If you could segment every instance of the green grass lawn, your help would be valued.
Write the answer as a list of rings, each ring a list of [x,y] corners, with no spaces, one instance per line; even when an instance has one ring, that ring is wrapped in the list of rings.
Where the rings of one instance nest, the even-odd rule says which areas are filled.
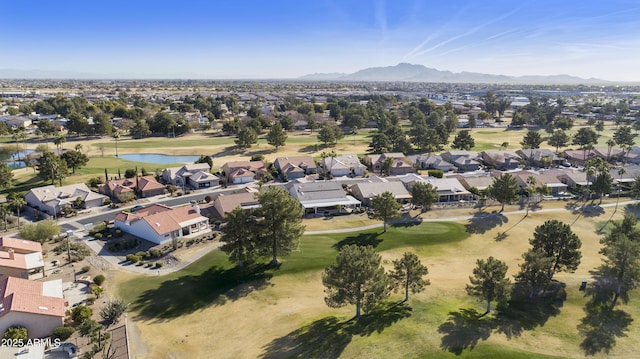
[[[301,326],[285,335],[274,339],[269,343],[255,343],[263,348],[265,358],[288,357],[296,358],[323,357],[372,357],[454,358],[459,356],[474,358],[558,358],[568,356],[558,352],[557,356],[539,354],[537,349],[549,338],[562,341],[562,345],[576,350],[572,357],[579,356],[582,337],[576,328],[584,314],[583,308],[588,298],[575,287],[566,288],[562,285],[554,296],[533,305],[527,301],[513,302],[509,308],[487,316],[481,316],[482,304],[465,295],[463,288],[455,294],[433,293],[419,299],[412,297],[408,303],[399,303],[392,300],[384,302],[377,310],[356,321],[344,317],[307,313]],[[392,226],[383,234],[380,229],[352,233],[305,236],[301,238],[299,249],[282,258],[278,268],[256,264],[251,271],[241,271],[229,263],[225,254],[216,250],[182,270],[165,276],[136,276],[117,284],[117,291],[131,306],[133,317],[138,320],[165,321],[198,312],[213,306],[222,308],[227,301],[240,300],[251,292],[266,290],[277,305],[270,310],[279,311],[277,288],[269,283],[277,277],[279,283],[301,283],[312,278],[333,262],[341,246],[355,243],[373,245],[378,251],[395,253],[410,250],[432,258],[443,255],[445,250],[464,245],[468,235],[463,224],[444,222],[414,225]],[[628,323],[623,326],[615,320],[606,321],[606,326],[623,333],[629,331]],[[596,340],[595,348],[607,347],[612,342]],[[640,308],[624,306],[631,315],[637,315]],[[605,329],[591,323],[592,333],[599,333]],[[256,324],[255,330],[268,330]],[[617,332],[603,335],[617,337]]]
[[[234,296],[235,288],[240,285],[246,290],[258,290],[266,285],[273,276],[284,276],[291,275],[295,278],[302,278],[308,273],[322,270],[333,263],[340,247],[349,244],[369,244],[377,247],[381,251],[404,247],[410,247],[422,250],[436,251],[435,247],[463,240],[467,236],[462,225],[450,223],[431,223],[407,227],[390,227],[387,233],[373,230],[348,235],[342,234],[303,236],[300,241],[299,249],[284,258],[279,258],[282,262],[277,269],[264,265],[255,265],[250,272],[238,269],[228,262],[226,255],[217,249],[183,270],[165,276],[136,278],[121,283],[117,289],[125,301],[132,303],[132,308],[141,318],[154,319],[170,319],[199,310],[211,305],[222,305],[229,296]]]

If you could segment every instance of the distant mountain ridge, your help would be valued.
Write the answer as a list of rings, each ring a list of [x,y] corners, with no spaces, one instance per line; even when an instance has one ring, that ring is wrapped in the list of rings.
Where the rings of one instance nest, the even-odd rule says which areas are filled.
[[[470,72],[464,72],[456,73],[449,71],[443,71],[421,65],[403,63],[393,66],[368,68],[349,74],[315,74],[303,76],[297,79],[306,80],[363,81],[405,82],[460,83],[493,83],[516,84],[565,84],[569,85],[588,84],[610,84],[613,82],[594,78],[586,79],[574,76],[566,75],[538,76],[522,76],[516,77],[504,75],[499,75]]]

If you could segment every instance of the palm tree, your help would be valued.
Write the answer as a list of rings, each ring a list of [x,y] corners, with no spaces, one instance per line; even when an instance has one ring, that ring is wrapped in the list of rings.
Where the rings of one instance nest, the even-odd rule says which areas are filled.
[[[17,130],[17,131],[13,133],[12,138],[16,143],[16,148],[18,156],[18,160],[20,161],[21,160],[20,155],[21,150],[20,149],[20,145],[19,147],[20,142],[25,140],[27,136],[25,132],[22,130]]]
[[[54,142],[58,151],[58,154],[60,154],[62,147],[63,143],[67,142],[66,141],[66,138],[62,135],[55,137]]]
[[[616,142],[612,139],[608,139],[606,143],[607,145],[608,150],[607,155],[607,161],[611,160],[610,159],[611,152],[613,147],[615,146]]]
[[[618,206],[619,200],[621,193],[622,181],[621,183],[622,177],[626,172],[626,170],[624,167],[620,167],[618,170],[619,179],[618,184],[618,194],[616,198],[616,204],[615,208],[614,213],[616,213]]]
[[[115,156],[118,157],[118,141],[120,137],[120,135],[119,131],[115,131],[113,134],[113,138],[115,139],[115,149],[116,153]]]
[[[20,215],[22,207],[26,204],[24,197],[21,193],[12,193],[9,199],[11,203],[12,203],[16,210],[17,216],[17,228],[20,229]]]
[[[530,207],[531,197],[532,197],[535,190],[535,187],[537,183],[535,176],[531,175],[526,180],[528,188],[527,187],[528,193],[526,212],[525,216],[528,216],[529,211]]]
[[[333,161],[334,158],[337,157],[335,150],[331,150],[333,151],[327,152],[324,151],[321,153],[322,165],[324,172],[324,178],[325,180],[329,179],[329,176],[331,173]],[[330,158],[328,172],[326,167],[327,166],[326,162],[326,158]]]
[[[4,204],[0,204],[0,215],[2,218],[4,222],[4,230],[7,231],[8,229],[8,216],[10,215],[11,211],[7,203],[2,203]]]
[[[588,193],[585,197],[585,204],[590,197],[591,199],[591,191],[589,187],[590,186],[589,181],[589,179],[593,177],[595,175],[596,171],[594,164],[592,161],[586,161],[584,169],[586,174],[586,178],[587,182],[586,189]]]

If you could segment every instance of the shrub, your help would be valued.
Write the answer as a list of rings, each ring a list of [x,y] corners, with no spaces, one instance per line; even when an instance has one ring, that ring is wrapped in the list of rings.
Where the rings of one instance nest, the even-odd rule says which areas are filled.
[[[143,257],[147,257],[148,255],[148,253],[144,251],[140,251],[135,254],[135,255],[141,258]]]
[[[92,235],[96,234],[96,233],[105,231],[107,228],[107,224],[103,222],[98,222],[89,230],[89,234]]]
[[[26,341],[28,338],[28,333],[26,327],[21,326],[17,325],[15,325],[8,328],[7,329],[4,333],[2,338],[5,339],[15,339],[23,341]]]
[[[127,306],[122,299],[116,299],[108,302],[106,304],[100,311],[100,315],[102,319],[106,321],[108,324],[112,324],[117,321],[120,317],[126,310]]]
[[[127,254],[126,256],[126,260],[132,263],[136,263],[140,261],[141,257],[134,254]]]
[[[101,286],[104,282],[106,279],[106,278],[103,274],[99,274],[94,277],[93,281],[96,285]]]
[[[136,170],[134,169],[126,169],[124,174],[125,178],[132,178],[136,176]]]
[[[72,327],[67,327],[62,326],[55,328],[53,331],[53,338],[55,339],[59,339],[62,341],[67,340],[75,331],[76,330]]]
[[[204,199],[206,203],[208,203],[212,202],[213,198],[211,195],[206,195]]]
[[[88,297],[86,300],[89,305],[93,305],[96,299],[95,297]]]
[[[96,239],[101,239],[103,238],[103,234],[101,233],[95,233],[94,236]]]
[[[427,171],[428,175],[434,177],[439,178],[443,178],[444,174],[445,173],[441,170],[432,169]]]
[[[157,267],[158,269],[163,267],[163,263],[161,262],[156,262],[155,265],[156,269]]]
[[[83,273],[89,272],[91,268],[89,265],[85,265],[87,266],[84,266],[81,268]]]
[[[78,324],[82,323],[88,319],[92,316],[93,312],[92,308],[89,307],[84,305],[80,305],[72,309],[71,314],[71,318],[74,322]]]
[[[85,257],[90,255],[91,253],[90,249],[82,243],[71,243],[70,247],[71,259],[72,262],[77,262],[83,260]],[[66,253],[67,251],[67,241],[62,242],[52,250],[57,254]]]
[[[112,200],[108,198],[104,200],[103,204],[106,205],[110,205],[112,204]]]
[[[162,256],[162,251],[156,248],[151,248],[153,249],[150,249],[149,253],[152,258],[158,258]]]
[[[45,220],[34,224],[25,224],[19,233],[20,237],[29,240],[36,241],[40,243],[44,243],[48,239],[52,238],[56,234],[60,233],[60,227],[55,221],[51,220]]]

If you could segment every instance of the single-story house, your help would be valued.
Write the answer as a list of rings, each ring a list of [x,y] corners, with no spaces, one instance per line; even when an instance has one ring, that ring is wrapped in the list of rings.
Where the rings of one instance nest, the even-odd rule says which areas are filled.
[[[290,182],[285,186],[290,195],[298,200],[306,213],[318,213],[318,209],[335,209],[339,206],[350,208],[354,208],[362,203],[346,193],[341,184],[335,181],[317,181],[315,182]]]
[[[361,201],[365,206],[370,206],[372,198],[385,192],[391,192],[396,200],[402,203],[406,203],[410,201],[411,195],[407,190],[402,182],[396,181],[383,181],[379,182],[363,182],[354,184],[350,188],[351,192],[355,198]]]
[[[182,237],[189,238],[211,231],[208,222],[208,218],[201,215],[198,205],[188,205],[174,208],[159,204],[154,204],[147,207],[142,208],[134,212],[121,212],[116,215],[114,221],[115,228],[120,229],[125,232],[157,244],[162,244]]]
[[[256,176],[266,171],[266,167],[264,161],[231,161],[224,164],[221,169],[228,184],[240,184],[252,182]]]
[[[28,128],[32,126],[34,122],[30,118],[22,116],[4,116],[0,117],[0,122],[4,122],[9,128],[13,129],[24,128]]]
[[[360,177],[364,176],[368,168],[360,162],[357,155],[353,154],[348,154],[334,157],[327,157],[318,161],[318,173],[327,173],[334,177],[340,177],[347,176]]]
[[[594,148],[593,151],[596,155],[596,156],[601,158],[607,161],[623,161],[626,153],[623,149],[615,147],[608,147],[606,148]]]
[[[84,183],[80,183],[61,187],[56,187],[52,185],[32,189],[26,193],[25,200],[29,206],[33,207],[52,216],[60,213],[63,208],[70,207],[79,197],[84,203],[85,208],[93,208],[102,206],[108,197],[104,195],[91,191]]]
[[[550,173],[554,175],[563,183],[567,185],[569,189],[573,190],[577,190],[583,187],[591,184],[591,179],[587,179],[587,175],[584,171],[576,170],[550,170],[548,174]]]
[[[385,160],[391,159],[393,165],[389,167],[403,167],[394,163],[399,162],[405,162],[405,155],[399,152],[397,153],[370,154],[363,157],[363,163],[369,167],[373,172],[380,173],[383,171],[385,164]],[[392,173],[395,174],[404,174],[402,173]],[[412,169],[414,167],[410,166]],[[408,171],[404,173],[409,173]]]
[[[496,169],[503,170],[510,170],[518,168],[522,159],[515,151],[497,150],[490,151],[481,151],[480,156],[485,165]]]
[[[477,152],[462,150],[451,150],[441,154],[442,159],[454,165],[458,170],[462,172],[466,172],[475,171],[479,169],[481,164],[479,160],[478,161],[479,157]]]
[[[44,278],[44,263],[41,244],[37,242],[8,237],[0,237],[0,280],[9,277],[14,277],[26,279]]]
[[[562,182],[560,178],[558,178],[556,171],[533,172],[531,171],[517,171],[519,172],[511,173],[516,179],[520,187],[525,190],[529,187],[528,180],[530,176],[536,179],[535,187],[546,185],[549,190],[551,195],[555,195],[566,192],[568,189],[568,185]]]
[[[29,338],[40,338],[50,336],[55,328],[64,325],[65,309],[65,304],[63,296],[62,279],[44,282],[12,277],[7,277],[0,282],[0,298],[2,306],[0,310],[0,332],[5,332],[7,328],[16,325],[24,326],[27,330]]]
[[[157,181],[154,176],[143,176],[138,179],[138,188],[140,197],[144,198],[151,197],[164,194],[165,192],[165,186]]]
[[[286,173],[288,179],[300,178],[310,174],[316,173],[316,164],[312,156],[290,156],[288,157],[279,157],[275,160],[274,165],[282,174]]]
[[[613,179],[615,184],[620,184],[624,187],[629,187],[635,182],[636,178],[640,177],[640,165],[634,164],[629,164],[631,165],[626,165],[622,167],[612,167],[610,170],[610,174]],[[619,173],[620,168],[624,168],[626,172],[621,175]]]
[[[414,174],[409,174],[409,175],[398,177],[399,180],[406,186],[409,191],[411,191],[414,185],[419,182],[424,183],[429,183],[435,188],[439,195],[438,202],[465,201],[473,200],[474,198],[473,194],[468,191],[458,180],[459,179],[453,177],[439,178],[428,176],[421,176]]]
[[[196,189],[209,188],[214,187],[219,185],[219,178],[207,171],[197,171],[187,178],[187,185],[192,188]]]
[[[99,187],[99,192],[116,200],[122,193],[133,193],[143,198],[164,194],[165,186],[156,181],[155,177],[151,175],[140,177],[135,178],[110,180]]]
[[[636,164],[640,164],[640,146],[633,146],[631,150],[627,153],[625,153],[625,161],[628,163]]]
[[[444,160],[441,155],[431,154],[426,155],[420,155],[408,156],[408,159],[418,168],[422,170],[426,170],[433,169],[440,170],[444,172],[448,172],[454,169],[454,165]]]
[[[237,208],[241,208],[247,210],[258,208],[260,205],[257,198],[257,191],[246,187],[243,191],[237,193],[227,194],[219,194],[213,201],[213,205],[219,217],[223,218],[230,212]]]
[[[281,174],[282,178],[287,180],[291,180],[300,178],[305,177],[306,173],[305,169],[304,169],[289,162],[285,164],[279,169]]]
[[[592,150],[565,150],[563,155],[567,162],[574,166],[583,166],[587,160],[591,160],[597,158],[598,156],[596,152]]]
[[[494,177],[489,174],[483,175],[476,175],[472,176],[458,175],[452,177],[457,179],[467,190],[474,188],[480,191],[486,191],[493,183],[493,179]]]
[[[551,165],[559,165],[563,163],[564,159],[558,156],[556,153],[549,149],[522,149],[515,152],[530,165],[538,167],[548,167]]]
[[[181,187],[185,187],[190,184],[189,177],[191,177],[197,172],[204,171],[202,172],[209,173],[211,169],[208,163],[196,163],[194,164],[188,164],[181,167],[177,167],[167,168],[163,170],[162,177],[165,182]],[[199,187],[193,187],[196,189]]]

